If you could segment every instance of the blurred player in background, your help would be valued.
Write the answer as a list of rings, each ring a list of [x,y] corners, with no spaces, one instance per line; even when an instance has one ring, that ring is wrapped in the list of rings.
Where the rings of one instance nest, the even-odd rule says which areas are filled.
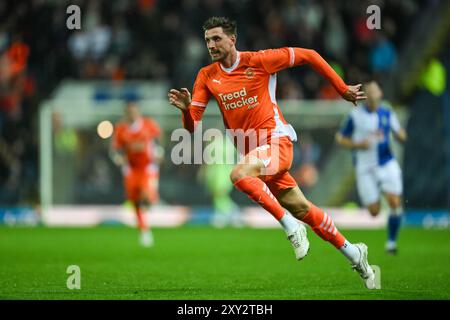
[[[157,141],[161,136],[161,131],[159,125],[151,118],[142,116],[138,106],[135,102],[127,102],[124,111],[124,119],[115,126],[114,134],[112,142],[111,157],[115,164],[122,168],[124,179],[124,185],[127,199],[132,203],[137,219],[137,224],[141,234],[140,242],[144,246],[148,247],[154,244],[153,235],[145,218],[144,212],[147,206],[156,203],[159,199],[158,189],[159,175],[159,165],[163,156],[163,152]]]
[[[188,89],[171,89],[168,94],[170,103],[181,110],[184,127],[193,133],[197,122],[201,119],[211,97],[215,98],[221,111],[226,128],[235,132],[256,132],[256,147],[250,148],[250,141],[240,151],[244,156],[233,169],[230,176],[235,187],[272,214],[285,230],[295,252],[296,258],[301,261],[307,254],[310,247],[305,228],[298,220],[308,224],[318,236],[334,245],[347,258],[363,280],[366,287],[372,289],[376,288],[374,271],[368,262],[368,250],[366,244],[352,244],[338,231],[330,217],[322,210],[306,199],[294,179],[289,173],[293,158],[293,142],[297,138],[293,127],[286,122],[276,101],[275,93],[277,72],[291,67],[308,64],[329,81],[342,97],[356,105],[357,101],[365,99],[364,93],[360,90],[361,85],[348,86],[315,50],[291,47],[263,50],[256,52],[240,52],[236,49],[237,33],[235,22],[223,17],[212,17],[203,24],[204,38],[213,63],[199,70],[194,86],[192,98]]]
[[[212,224],[217,228],[222,228],[228,225],[237,227],[241,227],[243,223],[241,217],[239,208],[233,200],[230,195],[233,185],[229,178],[233,165],[233,161],[227,161],[227,159],[231,160],[236,159],[236,152],[234,146],[226,136],[221,136],[214,139],[208,144],[207,148],[213,150],[210,155],[211,159],[204,159],[208,163],[203,164],[199,172],[199,178],[206,187],[212,197],[214,212],[212,220]]]
[[[362,203],[369,211],[372,216],[377,216],[380,211],[380,193],[384,193],[390,208],[390,212],[388,220],[388,240],[386,244],[386,251],[394,255],[397,251],[397,238],[401,223],[403,210],[401,202],[402,188],[402,173],[398,163],[392,154],[390,146],[390,133],[392,132],[395,138],[403,144],[407,138],[405,130],[401,128],[396,115],[392,110],[381,103],[383,92],[375,80],[364,84],[364,90],[367,96],[367,100],[364,106],[351,111],[341,129],[336,135],[336,140],[339,145],[353,150],[353,155],[358,193]]]

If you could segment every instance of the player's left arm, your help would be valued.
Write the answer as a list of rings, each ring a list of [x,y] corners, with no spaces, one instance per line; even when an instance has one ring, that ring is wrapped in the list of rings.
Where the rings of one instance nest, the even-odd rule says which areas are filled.
[[[393,134],[397,141],[404,143],[407,141],[407,135],[406,131],[402,128],[397,117],[396,113],[392,111],[390,118],[390,126],[392,130]]]
[[[352,85],[347,85],[343,80],[334,70],[323,58],[321,55],[314,50],[301,48],[293,48],[294,56],[294,63],[300,64],[305,63],[309,64],[316,72],[320,74],[330,82],[338,93],[342,96],[342,98],[353,103],[356,107],[358,101],[366,99],[365,93],[361,90],[362,84]]]
[[[396,139],[402,143],[405,143],[407,140],[407,135],[406,131],[402,128],[397,132],[394,132],[394,135]]]
[[[267,72],[272,74],[284,69],[305,64],[309,64],[314,70],[328,80],[342,97],[344,99],[351,102],[356,105],[358,101],[366,99],[365,93],[361,89],[362,84],[352,85],[347,85],[343,80],[323,58],[321,55],[314,50],[296,47],[273,49],[260,51],[258,56],[262,65]]]
[[[155,142],[154,150],[155,162],[158,164],[162,163],[162,162],[164,159],[165,154],[165,150],[163,146],[159,142]]]
[[[161,128],[157,122],[153,119],[149,118],[148,119],[150,123],[150,128],[154,141],[153,139],[154,145],[154,161],[159,164],[163,161],[165,154],[165,150],[163,146],[164,142],[164,137],[163,132]]]

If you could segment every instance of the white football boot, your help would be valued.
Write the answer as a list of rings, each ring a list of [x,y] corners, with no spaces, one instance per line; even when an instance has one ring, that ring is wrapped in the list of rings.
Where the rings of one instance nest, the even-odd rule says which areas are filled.
[[[368,246],[363,243],[357,243],[359,244],[354,244],[360,252],[360,258],[358,263],[352,266],[353,270],[357,271],[363,280],[364,283],[367,289],[376,289],[375,278],[375,273],[371,266],[369,265],[368,260]]]
[[[289,234],[288,235],[288,239],[291,243],[294,249],[296,258],[298,260],[302,260],[307,254],[309,250],[309,242],[307,238],[307,233],[306,229],[304,225],[299,223],[299,227],[293,233]]]
[[[154,240],[153,235],[151,231],[142,231],[141,233],[140,240],[140,244],[144,247],[152,247],[154,244]]]
[[[385,248],[386,252],[391,255],[396,255],[397,253],[397,246],[396,242],[392,241],[388,241]]]

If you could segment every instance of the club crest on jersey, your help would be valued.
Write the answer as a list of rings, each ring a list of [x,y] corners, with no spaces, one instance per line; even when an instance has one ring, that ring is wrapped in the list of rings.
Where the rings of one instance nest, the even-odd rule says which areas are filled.
[[[253,68],[250,67],[245,70],[245,74],[248,79],[250,79],[254,78],[254,72]]]

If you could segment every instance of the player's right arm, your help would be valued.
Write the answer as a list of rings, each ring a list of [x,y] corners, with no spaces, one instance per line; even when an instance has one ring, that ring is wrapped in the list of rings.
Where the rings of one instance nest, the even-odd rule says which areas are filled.
[[[404,143],[407,141],[407,135],[406,131],[402,128],[397,117],[396,113],[393,110],[390,117],[390,125],[393,132],[394,136],[399,142]]]
[[[117,150],[113,148],[110,148],[109,155],[110,159],[112,160],[114,164],[120,167],[125,165],[126,163],[125,157],[122,151],[121,150]]]
[[[344,136],[339,132],[337,132],[335,138],[336,142],[341,146],[350,149],[360,149],[364,150],[369,148],[369,141],[365,140],[357,143],[358,142],[352,142],[354,141],[350,138]]]
[[[148,116],[147,120],[149,124],[149,129],[151,133],[151,135],[153,139],[153,155],[154,157],[153,161],[158,164],[162,163],[163,159],[164,159],[165,151],[163,145],[164,136],[160,126],[159,125],[155,120],[149,117]]]
[[[109,151],[109,156],[115,165],[120,166],[124,166],[126,163],[126,158],[123,152],[123,145],[124,145],[123,141],[121,137],[121,129],[119,125],[116,125],[110,146]]]
[[[204,74],[200,71],[195,82],[193,92],[193,98],[187,88],[182,88],[179,90],[175,89],[171,89],[168,94],[170,104],[176,107],[182,111],[182,117],[183,127],[192,133],[201,119],[211,95],[211,94],[206,85]]]
[[[354,124],[353,119],[351,115],[349,115],[340,130],[336,133],[335,137],[335,141],[341,146],[350,149],[357,149],[364,150],[369,148],[370,144],[368,140],[365,140],[358,142],[353,141],[352,136],[354,129]]]

